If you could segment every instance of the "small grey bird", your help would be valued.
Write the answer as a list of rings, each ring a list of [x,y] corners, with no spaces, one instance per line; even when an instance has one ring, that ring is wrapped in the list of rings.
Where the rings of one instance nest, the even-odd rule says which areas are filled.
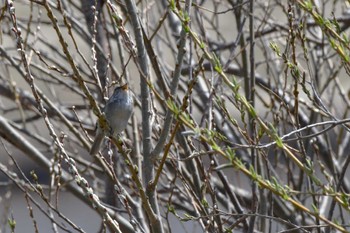
[[[112,132],[104,132],[101,128],[97,121],[97,129],[95,139],[91,148],[90,153],[92,156],[98,153],[105,136],[115,136],[123,131],[127,127],[128,121],[133,111],[133,104],[134,106],[132,92],[128,88],[128,84],[123,85],[115,88],[113,95],[109,99],[106,104],[103,110],[110,128]]]

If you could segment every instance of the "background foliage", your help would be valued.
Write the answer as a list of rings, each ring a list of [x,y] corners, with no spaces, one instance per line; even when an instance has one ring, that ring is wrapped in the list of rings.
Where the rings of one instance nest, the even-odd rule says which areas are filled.
[[[53,232],[92,232],[74,217],[68,217],[70,210],[62,210],[63,194],[70,193],[99,217],[90,220],[103,232],[171,232],[180,227],[183,232],[349,232],[349,198],[350,186],[347,169],[350,161],[349,150],[349,117],[350,95],[348,82],[350,65],[348,30],[350,22],[348,1],[255,1],[251,0],[199,1],[165,1],[59,0],[55,1],[37,0],[1,1],[0,86],[0,126],[2,186],[1,199],[1,231],[15,231],[22,224],[11,204],[17,192],[24,201],[34,232],[49,231],[42,226],[41,217],[49,221]],[[135,111],[125,133],[119,137],[107,139],[101,154],[92,157],[88,154],[96,121],[105,122],[101,108],[115,86],[127,82],[135,94]]]

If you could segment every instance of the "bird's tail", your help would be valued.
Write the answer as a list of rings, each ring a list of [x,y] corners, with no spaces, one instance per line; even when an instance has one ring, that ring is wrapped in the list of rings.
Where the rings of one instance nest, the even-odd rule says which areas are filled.
[[[102,133],[97,133],[96,137],[90,151],[90,155],[96,155],[99,151],[104,138],[104,134]]]

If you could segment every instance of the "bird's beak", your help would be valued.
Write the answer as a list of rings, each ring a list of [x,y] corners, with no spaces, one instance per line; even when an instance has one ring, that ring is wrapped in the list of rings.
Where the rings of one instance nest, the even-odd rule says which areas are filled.
[[[121,89],[125,91],[128,90],[128,84],[127,83],[123,85],[122,84]]]

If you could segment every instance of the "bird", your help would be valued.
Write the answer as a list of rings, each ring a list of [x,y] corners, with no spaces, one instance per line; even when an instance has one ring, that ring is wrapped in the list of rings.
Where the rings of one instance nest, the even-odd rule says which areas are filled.
[[[103,112],[105,115],[110,131],[108,132],[102,129],[97,120],[96,126],[97,130],[96,131],[96,135],[90,151],[90,155],[96,155],[99,151],[105,136],[116,136],[122,132],[127,126],[129,120],[133,112],[134,103],[133,98],[133,93],[129,90],[127,82],[125,85],[119,86],[115,88],[113,93],[106,103],[105,107],[103,108]]]

